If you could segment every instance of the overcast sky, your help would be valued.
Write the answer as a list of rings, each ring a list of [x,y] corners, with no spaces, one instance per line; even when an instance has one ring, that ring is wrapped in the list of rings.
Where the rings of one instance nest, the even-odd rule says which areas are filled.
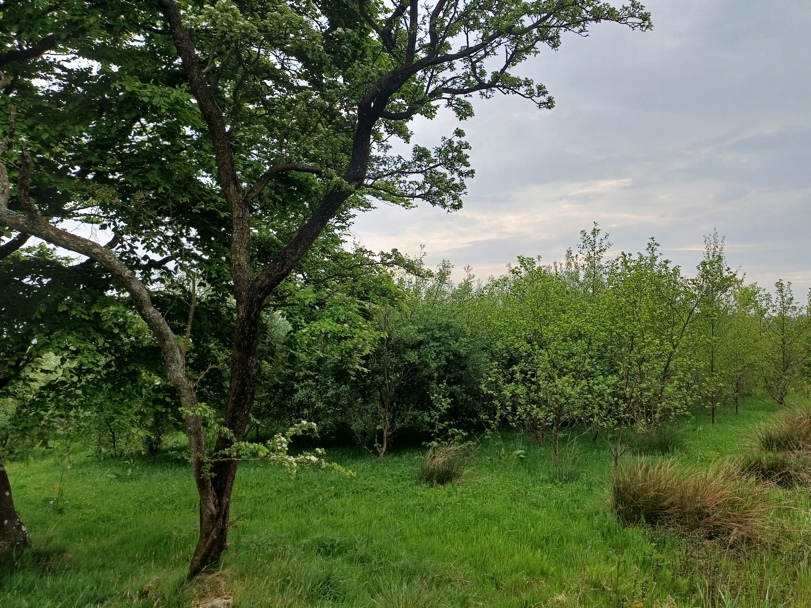
[[[648,0],[645,4],[653,14],[654,30],[643,34],[612,24],[596,25],[588,38],[566,37],[559,52],[543,52],[522,70],[547,86],[556,101],[555,110],[537,110],[526,100],[506,98],[475,102],[477,117],[462,124],[473,147],[471,161],[478,175],[470,181],[463,211],[449,214],[426,205],[411,211],[385,205],[358,218],[353,233],[360,243],[374,250],[397,248],[413,255],[425,244],[429,265],[448,258],[459,272],[468,264],[480,279],[499,274],[519,255],[541,256],[548,262],[561,259],[567,247],[576,247],[581,229],[589,229],[595,220],[610,236],[614,251],[641,251],[650,237],[656,237],[665,255],[690,272],[701,259],[703,237],[715,228],[725,237],[728,263],[766,288],[779,278],[792,281],[799,299],[804,300],[811,283],[811,33],[811,1],[791,0],[768,3],[752,0]],[[449,133],[454,122],[446,115],[436,121],[417,125],[415,143],[430,144],[435,133]]]

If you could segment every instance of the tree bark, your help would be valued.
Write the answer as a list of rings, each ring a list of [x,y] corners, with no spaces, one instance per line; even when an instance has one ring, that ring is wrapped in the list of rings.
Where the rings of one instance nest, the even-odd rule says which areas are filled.
[[[246,432],[250,411],[254,401],[258,380],[258,352],[261,306],[261,300],[249,293],[238,302],[234,343],[232,348],[231,377],[228,403],[223,417],[222,426],[229,431],[218,434],[211,465],[211,502],[215,508],[208,510],[200,507],[200,537],[189,567],[189,576],[194,577],[206,568],[219,562],[228,545],[227,539],[231,500],[237,469],[237,460],[223,457],[234,442],[243,440]]]
[[[10,482],[5,468],[0,463],[0,553],[11,548],[26,548],[30,543],[28,532],[25,526],[16,511],[13,501]]]

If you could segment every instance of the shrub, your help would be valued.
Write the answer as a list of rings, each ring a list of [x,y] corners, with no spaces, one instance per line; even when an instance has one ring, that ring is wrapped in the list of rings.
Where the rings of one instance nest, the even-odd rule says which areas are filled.
[[[756,441],[763,450],[770,452],[797,451],[811,449],[811,408],[804,406],[796,406],[781,412],[774,422],[758,430],[755,435]]]
[[[741,478],[733,468],[718,468],[703,470],[679,466],[671,462],[652,463],[643,459],[617,469],[613,475],[611,500],[613,508],[623,523],[629,525],[640,523],[663,526],[684,534],[698,534],[706,538],[728,537],[732,540],[741,538],[756,542],[767,541],[772,537],[773,529],[770,515],[776,506],[774,500],[766,490]]]
[[[421,481],[434,486],[444,485],[452,482],[456,483],[460,481],[474,454],[473,443],[452,443],[450,444],[441,444],[432,446],[424,457],[419,474]]]
[[[686,443],[686,439],[683,432],[673,425],[660,425],[654,429],[645,431],[638,433],[634,439],[632,449],[636,454],[653,455],[657,454],[666,455],[675,453],[684,449]]]
[[[743,475],[754,478],[759,481],[769,482],[787,488],[811,485],[811,455],[807,452],[789,452],[785,451],[775,452],[762,451],[746,455],[740,459],[739,466]]]

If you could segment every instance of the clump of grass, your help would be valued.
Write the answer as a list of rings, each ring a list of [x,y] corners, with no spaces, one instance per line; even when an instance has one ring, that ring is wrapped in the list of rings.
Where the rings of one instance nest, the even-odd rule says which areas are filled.
[[[791,452],[783,451],[777,452],[759,451],[743,456],[739,462],[740,470],[746,476],[760,481],[772,483],[785,488],[802,487],[811,486],[811,452]]]
[[[766,490],[741,478],[736,471],[728,467],[704,470],[676,465],[671,462],[652,462],[640,460],[617,469],[613,475],[611,500],[613,508],[622,522],[628,525],[640,523],[666,527],[687,535],[698,535],[708,538],[726,537],[767,543],[774,539],[774,527],[770,517],[776,506],[773,498]]]
[[[229,581],[230,573],[226,570],[221,570],[216,572],[203,574],[195,578],[190,584],[193,608],[224,608],[233,604],[233,597],[230,592],[229,587]]]
[[[811,449],[811,407],[805,406],[794,406],[779,414],[774,422],[759,429],[755,434],[756,441],[760,448],[768,452],[791,452],[802,451]]]
[[[811,486],[811,409],[807,406],[794,406],[780,413],[775,420],[755,431],[753,438],[754,449],[748,454],[739,459],[739,468],[743,475],[765,482],[773,483],[782,487]]]
[[[552,466],[549,475],[550,482],[558,483],[568,483],[576,481],[581,476],[581,453],[578,448],[576,443],[572,442],[565,446],[560,453],[558,462]]]
[[[428,485],[437,486],[453,483],[458,483],[473,457],[474,451],[472,443],[452,443],[435,445],[431,447],[423,459],[419,473],[419,479]]]
[[[637,434],[633,441],[632,449],[635,453],[645,455],[669,455],[683,450],[686,444],[686,438],[682,430],[673,425],[666,424],[658,426],[651,430],[645,430]]]

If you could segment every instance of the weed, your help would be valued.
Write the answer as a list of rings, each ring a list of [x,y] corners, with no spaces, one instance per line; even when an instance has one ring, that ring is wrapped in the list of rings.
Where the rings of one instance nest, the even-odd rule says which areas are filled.
[[[553,465],[549,475],[550,482],[558,483],[567,483],[575,481],[580,478],[581,470],[581,454],[575,442],[570,442],[561,450],[558,463]]]

